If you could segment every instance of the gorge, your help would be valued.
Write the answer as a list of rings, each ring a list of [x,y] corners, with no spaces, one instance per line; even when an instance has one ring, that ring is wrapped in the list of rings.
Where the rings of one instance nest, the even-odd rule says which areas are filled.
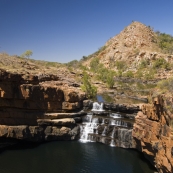
[[[144,153],[156,166],[159,171],[162,170],[169,172],[172,168],[171,161],[172,163],[172,157],[169,153],[172,148],[170,147],[171,137],[171,130],[167,124],[169,121],[169,117],[164,113],[162,105],[162,99],[154,99],[154,105],[149,107],[142,106],[142,112],[140,112],[141,108],[138,106],[131,106],[120,104],[112,104],[102,103],[102,106],[98,107],[95,102],[96,108],[92,112],[92,114],[85,112],[92,109],[93,102],[85,100],[85,94],[76,87],[66,84],[60,85],[58,81],[54,82],[52,76],[45,79],[51,79],[52,81],[49,81],[50,87],[43,79],[31,76],[24,80],[21,75],[8,74],[7,72],[1,72],[1,116],[0,135],[3,139],[8,138],[16,139],[33,142],[39,142],[57,140],[72,140],[79,139],[80,133],[80,128],[78,124],[81,122],[89,122],[93,133],[90,130],[89,140],[92,141],[101,142],[113,146],[128,148],[136,148]],[[156,159],[160,158],[160,152],[167,154],[166,161],[160,159],[158,163]],[[144,128],[141,123],[141,119],[144,119],[150,126],[146,130],[146,123]],[[155,123],[155,119],[157,120],[159,115],[161,118],[162,122]],[[150,143],[151,136],[147,133],[152,133],[152,139],[155,139],[154,143]],[[84,133],[81,129],[81,138],[85,138]],[[98,128],[93,128],[93,124],[91,122],[95,124]],[[164,147],[161,146],[163,141],[165,143]],[[161,149],[157,151],[156,145]],[[158,129],[162,129],[160,133],[158,133]],[[162,142],[162,136],[165,138]],[[58,103],[54,100],[58,99]],[[86,111],[78,111],[83,109]],[[148,144],[148,148],[144,146]],[[134,124],[134,117],[136,121]],[[160,123],[164,125],[159,126]],[[100,108],[102,111],[98,111]],[[157,125],[157,128],[153,128]]]
[[[35,144],[53,141],[66,141],[58,145],[63,149],[63,144],[67,146],[68,141],[72,141],[73,147],[77,150],[76,145],[80,148],[82,144],[76,141],[79,140],[84,143],[90,141],[99,143],[97,148],[102,148],[102,142],[109,153],[116,151],[109,148],[115,148],[119,155],[125,151],[117,148],[135,149],[143,154],[157,170],[160,173],[173,173],[173,135],[172,94],[172,81],[168,78],[173,75],[173,71],[170,65],[173,60],[173,56],[162,52],[158,46],[156,34],[148,27],[138,22],[133,22],[118,35],[108,40],[104,46],[92,55],[85,57],[78,63],[70,63],[65,66],[55,63],[40,62],[15,56],[12,57],[5,54],[0,54],[0,140],[0,148],[9,147],[16,142],[36,143]],[[94,93],[97,86],[99,94],[105,92],[113,95],[113,103],[104,102],[100,103],[88,99],[88,95]],[[144,89],[140,86],[146,84],[157,85],[158,81],[163,79],[160,87],[153,90],[147,88]],[[126,103],[127,98],[138,98],[144,102],[136,104]],[[94,146],[93,151],[98,150],[94,143],[88,143],[88,146]],[[125,98],[121,104],[117,101],[123,98]],[[86,83],[85,90],[81,87]],[[88,78],[84,81],[85,73]],[[125,152],[123,159],[129,151]],[[105,157],[109,160],[109,155]],[[140,89],[136,88],[139,84]],[[48,143],[50,146],[55,144]],[[129,81],[128,85],[124,84]],[[118,81],[118,85],[114,83]],[[168,90],[160,90],[163,88]],[[130,163],[130,156],[128,160]]]

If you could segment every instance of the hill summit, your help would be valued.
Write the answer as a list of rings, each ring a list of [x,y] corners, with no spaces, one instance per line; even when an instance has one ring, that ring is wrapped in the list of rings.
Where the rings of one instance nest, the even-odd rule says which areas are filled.
[[[106,46],[111,46],[109,47],[115,50],[115,49],[119,49],[119,51],[126,51],[130,49],[151,49],[155,48],[155,43],[157,42],[156,38],[156,34],[153,31],[150,26],[147,26],[139,22],[133,22],[128,26],[119,34],[110,39],[106,44]]]

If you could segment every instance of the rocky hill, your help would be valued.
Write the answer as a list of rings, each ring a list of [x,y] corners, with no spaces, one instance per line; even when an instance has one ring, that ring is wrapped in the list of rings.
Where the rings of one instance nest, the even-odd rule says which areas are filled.
[[[151,29],[151,27],[145,25],[139,22],[133,22],[117,35],[107,41],[103,47],[93,54],[82,60],[82,65],[90,67],[90,63],[96,58],[99,58],[99,63],[103,64],[106,68],[111,69],[117,72],[121,70],[123,75],[126,76],[127,71],[131,71],[133,76],[137,78],[147,78],[149,75],[149,73],[153,73],[151,78],[162,79],[169,78],[167,77],[172,76],[173,72],[172,70],[173,56],[171,53],[166,53],[161,49],[160,42],[160,38],[158,34]],[[120,69],[118,65],[120,63],[124,64],[125,69]],[[171,41],[171,45],[173,42],[172,37],[170,35]],[[159,61],[163,61],[159,67]],[[167,64],[164,68],[162,64]]]

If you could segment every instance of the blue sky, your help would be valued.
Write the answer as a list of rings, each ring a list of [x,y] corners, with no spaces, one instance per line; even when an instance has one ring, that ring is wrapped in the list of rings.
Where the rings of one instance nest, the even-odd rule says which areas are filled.
[[[117,34],[133,21],[138,21],[150,26],[157,30],[173,35],[173,0],[114,0],[0,0],[0,52],[5,52],[11,55],[20,55],[27,50],[33,50],[33,55],[31,58],[39,60],[51,61],[64,63],[75,59],[79,60],[84,56],[91,54],[96,51],[107,42],[106,41]]]

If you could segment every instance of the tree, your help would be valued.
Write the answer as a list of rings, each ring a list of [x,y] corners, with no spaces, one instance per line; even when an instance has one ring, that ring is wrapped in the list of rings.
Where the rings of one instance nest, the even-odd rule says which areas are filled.
[[[21,57],[26,58],[28,58],[28,60],[31,55],[32,57],[33,52],[30,50],[28,50],[24,52],[21,56]]]
[[[106,82],[109,88],[113,88],[115,81],[114,82],[114,77],[115,73],[113,71],[109,71],[107,75],[107,79]]]
[[[81,87],[82,89],[86,94],[88,98],[92,98],[96,97],[97,92],[97,88],[94,86],[90,84],[92,83],[90,83],[88,74],[85,72],[83,74],[83,80],[82,78],[83,85]]]

